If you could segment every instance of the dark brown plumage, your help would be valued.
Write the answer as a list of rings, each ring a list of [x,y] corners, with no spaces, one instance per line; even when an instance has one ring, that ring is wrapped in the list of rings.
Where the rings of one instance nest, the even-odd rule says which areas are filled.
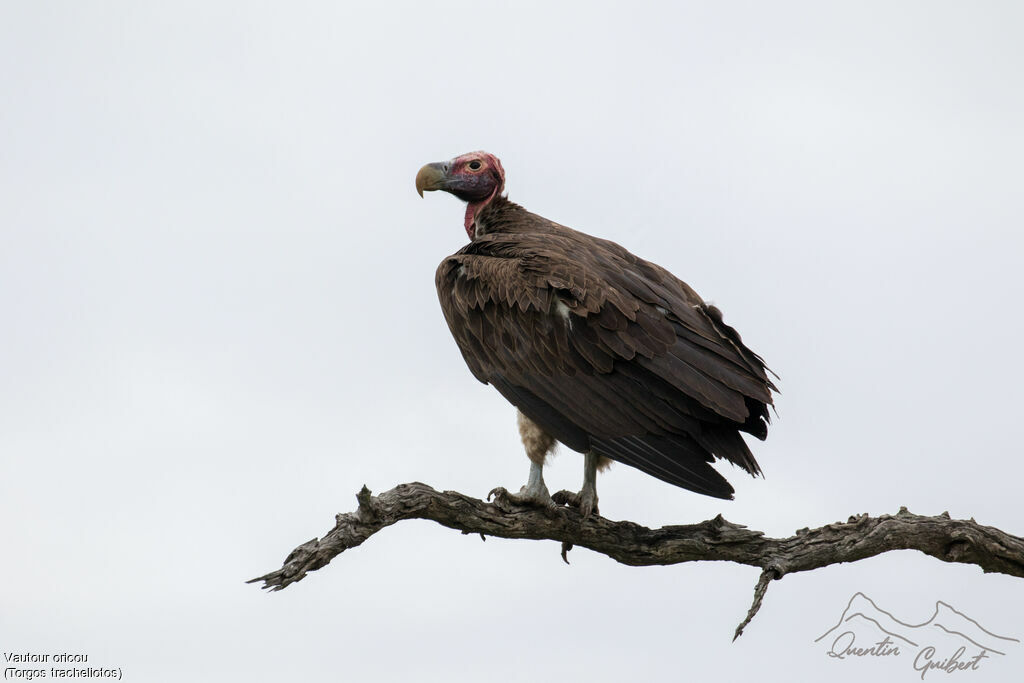
[[[494,191],[484,196],[485,187],[468,198],[466,226],[472,241],[440,264],[436,274],[436,286],[444,316],[470,370],[478,380],[492,385],[542,430],[575,451],[603,456],[639,469],[672,484],[715,497],[732,498],[733,488],[710,464],[719,456],[756,476],[761,470],[739,432],[765,439],[774,388],[761,358],[747,348],[715,307],[704,302],[691,288],[661,267],[637,257],[615,243],[583,234],[534,214],[500,195],[505,174],[493,156],[475,152],[448,162],[442,172],[449,178],[474,158],[491,164]],[[418,176],[418,189],[445,189],[459,195],[458,188],[432,187]]]

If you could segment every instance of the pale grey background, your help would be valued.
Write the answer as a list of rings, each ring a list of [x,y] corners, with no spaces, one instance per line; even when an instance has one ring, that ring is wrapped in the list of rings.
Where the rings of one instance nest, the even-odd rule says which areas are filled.
[[[778,536],[864,512],[950,512],[1022,534],[1020,425],[1022,370],[1022,12],[1019,3],[715,3],[687,4],[307,3],[5,2],[0,19],[0,651],[88,652],[91,664],[123,667],[126,681],[439,680],[734,680],[759,678],[920,680],[907,661],[830,661],[812,641],[833,624],[852,593],[860,589],[907,621],[924,621],[944,599],[998,633],[1024,638],[1024,582],[906,552],[790,577],[772,586],[759,616],[735,645],[730,634],[749,606],[757,570],[722,563],[633,569],[579,548],[563,566],[554,542],[479,541],[425,522],[402,522],[281,594],[266,595],[242,581],[276,567],[293,546],[325,531],[363,483],[378,491],[412,479],[480,496],[496,485],[519,487],[528,472],[509,405],[468,373],[443,321],[432,284],[436,263],[463,244],[462,204],[443,194],[417,198],[412,179],[421,164],[483,147],[502,157],[511,198],[550,218],[610,239],[668,267],[714,301],[782,377],[778,419],[767,443],[754,445],[765,481],[724,466],[738,493],[732,504],[693,495],[619,465],[599,481],[603,513],[652,525],[702,520],[717,514]],[[1024,671],[1024,646],[963,679],[998,682]],[[553,489],[579,486],[581,458],[567,451],[549,469]]]

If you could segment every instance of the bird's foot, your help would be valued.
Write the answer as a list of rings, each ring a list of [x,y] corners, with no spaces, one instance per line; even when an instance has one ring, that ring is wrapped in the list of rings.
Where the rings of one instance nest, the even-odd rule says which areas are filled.
[[[565,490],[558,491],[552,497],[555,503],[565,506],[578,508],[584,522],[593,514],[598,513],[596,490],[592,487],[586,487],[578,493]],[[574,545],[566,540],[561,543],[561,557],[566,564],[570,564],[568,558],[568,553],[573,549]]]
[[[586,487],[578,493],[563,490],[554,494],[553,499],[556,504],[577,508],[585,520],[593,514],[599,514],[598,503],[598,498],[596,492],[593,488]]]
[[[544,483],[537,486],[522,486],[519,493],[512,493],[503,487],[497,487],[489,492],[487,497],[489,501],[493,498],[496,505],[507,511],[510,506],[526,506],[539,507],[545,509],[553,509],[557,508]]]

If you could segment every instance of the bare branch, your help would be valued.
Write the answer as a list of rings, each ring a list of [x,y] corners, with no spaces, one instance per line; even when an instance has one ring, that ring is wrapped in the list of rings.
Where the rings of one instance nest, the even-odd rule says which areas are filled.
[[[563,550],[579,545],[631,566],[664,565],[707,560],[730,561],[762,569],[751,610],[735,632],[737,638],[757,612],[770,581],[792,573],[868,558],[893,550],[914,549],[946,562],[974,564],[985,570],[1024,578],[1024,539],[969,520],[952,520],[947,513],[932,517],[914,515],[902,507],[897,514],[872,517],[865,514],[815,529],[800,529],[790,538],[774,539],[723,519],[721,515],[700,524],[667,526],[653,530],[628,521],[614,522],[594,514],[586,520],[572,507],[539,508],[518,506],[501,494],[491,503],[451,491],[441,492],[417,482],[398,486],[375,497],[365,486],[357,495],[358,507],[355,512],[336,515],[335,527],[320,539],[313,539],[292,550],[281,568],[250,581],[263,583],[263,588],[279,591],[325,565],[345,550],[358,546],[381,529],[405,519],[428,519],[466,534],[517,539],[546,539],[561,542]]]

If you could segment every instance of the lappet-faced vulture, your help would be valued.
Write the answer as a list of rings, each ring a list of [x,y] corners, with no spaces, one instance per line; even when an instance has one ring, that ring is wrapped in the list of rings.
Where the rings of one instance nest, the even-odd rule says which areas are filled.
[[[597,509],[596,474],[614,459],[667,482],[709,496],[731,499],[735,490],[710,464],[721,457],[755,476],[762,471],[739,432],[765,439],[774,388],[761,358],[746,347],[715,306],[703,301],[693,289],[663,268],[637,257],[614,242],[583,234],[532,213],[502,196],[506,176],[499,160],[489,153],[476,152],[421,167],[416,177],[417,192],[444,190],[467,202],[464,225],[471,243],[443,260],[436,272],[436,286],[444,316],[469,368],[478,380],[492,385],[519,410],[519,429],[531,466],[528,482],[512,499],[526,504],[553,505],[541,473],[546,458],[559,442],[585,455],[583,488],[577,499],[585,516]]]

